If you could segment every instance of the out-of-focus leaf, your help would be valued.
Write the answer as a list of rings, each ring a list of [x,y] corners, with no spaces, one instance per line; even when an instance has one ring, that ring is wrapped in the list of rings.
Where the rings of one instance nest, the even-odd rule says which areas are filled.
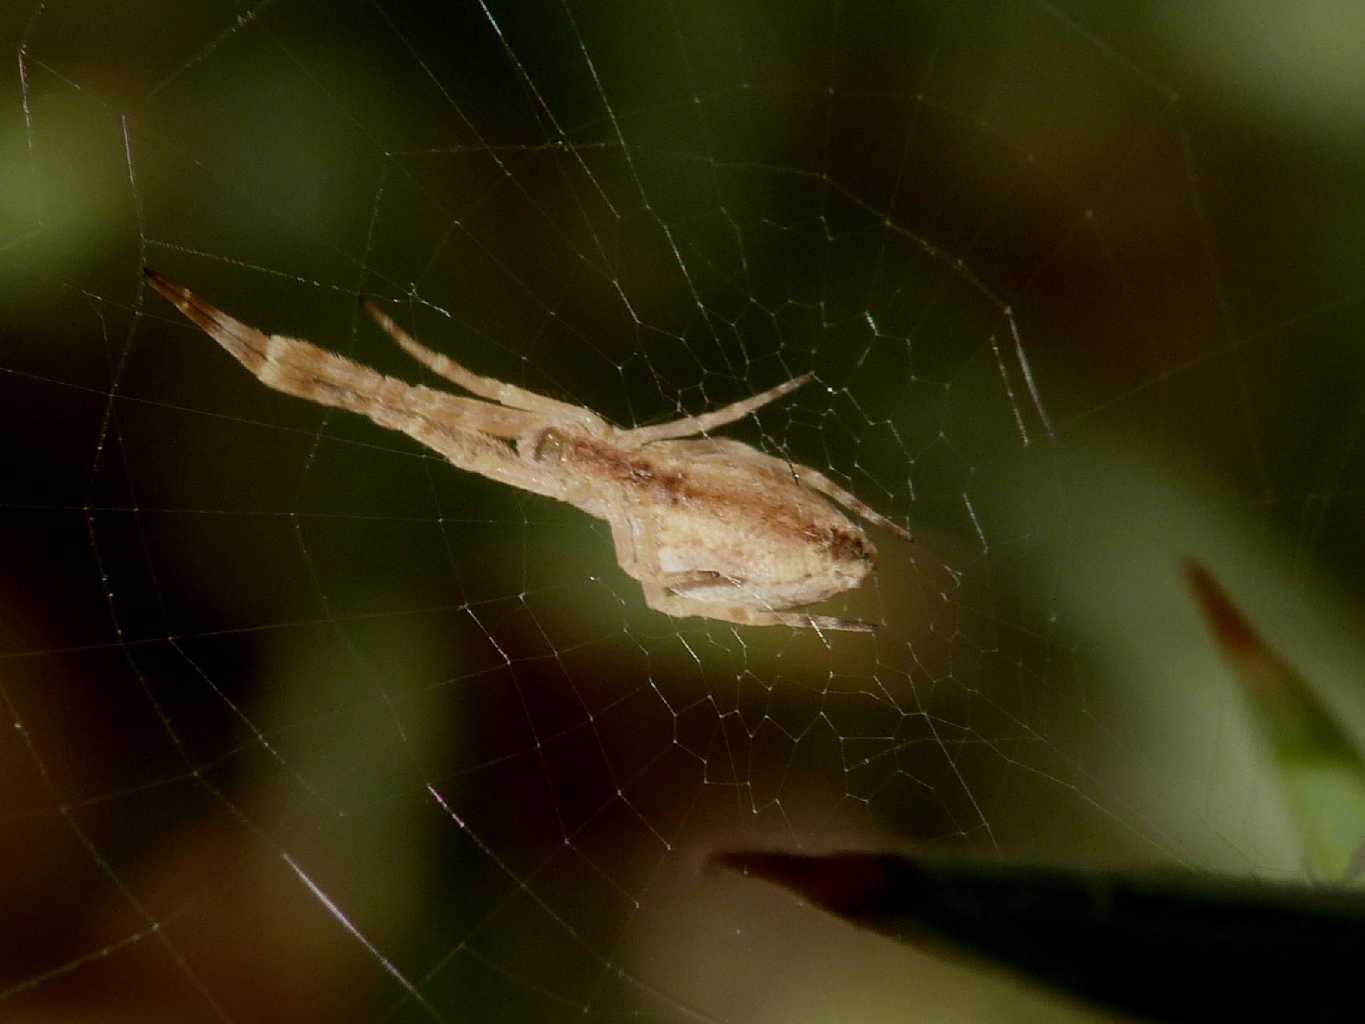
[[[821,857],[743,850],[718,852],[712,860],[721,866],[779,884],[852,923],[916,945],[928,945],[996,963],[1030,979],[1112,1009],[1162,1020],[1359,1020],[1362,999],[1355,973],[1365,961],[1365,895],[1349,890],[1261,883],[1189,874],[1129,874],[963,860],[914,858],[893,854],[839,853]]]
[[[1365,766],[1357,749],[1333,717],[1320,704],[1303,678],[1260,637],[1207,569],[1192,561],[1186,568],[1192,590],[1218,646],[1247,693],[1272,752],[1298,824],[1307,863],[1314,876],[1331,881],[1361,878],[1361,846],[1365,839]]]

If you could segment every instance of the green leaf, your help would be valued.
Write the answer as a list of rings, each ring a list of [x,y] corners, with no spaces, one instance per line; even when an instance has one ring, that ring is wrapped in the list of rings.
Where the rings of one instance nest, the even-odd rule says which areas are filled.
[[[1190,585],[1216,643],[1249,698],[1280,774],[1292,810],[1296,818],[1308,867],[1315,877],[1331,881],[1361,879],[1361,849],[1365,838],[1365,764],[1346,733],[1316,698],[1301,676],[1262,639],[1206,568],[1192,561],[1185,566]]]

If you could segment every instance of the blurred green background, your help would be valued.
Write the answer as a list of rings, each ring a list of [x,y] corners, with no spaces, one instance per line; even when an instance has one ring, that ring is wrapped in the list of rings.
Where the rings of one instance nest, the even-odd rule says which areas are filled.
[[[559,1019],[630,1014],[649,1020],[1050,1020],[1067,1011],[993,976],[890,949],[776,893],[700,868],[716,845],[907,846],[1084,864],[1172,863],[1280,878],[1303,873],[1268,759],[1179,582],[1182,556],[1206,562],[1358,737],[1365,734],[1360,631],[1365,265],[1365,72],[1354,50],[1365,16],[1349,2],[1276,12],[1239,4],[483,4],[265,2],[179,5],[15,4],[0,19],[12,66],[0,119],[0,700],[12,725],[0,740],[4,931],[23,936],[0,959],[0,1013],[37,1021],[97,1010],[102,1019]],[[399,436],[267,391],[143,286],[144,263],[263,330],[305,337],[407,379],[430,381],[356,312],[359,295],[374,295],[423,341],[472,367],[637,425],[721,405],[812,369],[817,382],[725,434],[820,468],[917,534],[912,547],[883,534],[877,581],[831,610],[882,622],[879,637],[821,637],[656,616],[617,567],[603,523],[452,469]]]

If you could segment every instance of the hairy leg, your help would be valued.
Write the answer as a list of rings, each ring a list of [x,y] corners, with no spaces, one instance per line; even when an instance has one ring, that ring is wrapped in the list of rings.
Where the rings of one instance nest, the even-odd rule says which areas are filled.
[[[149,269],[146,273],[154,289],[230,353],[260,381],[275,390],[321,404],[359,413],[381,426],[402,432],[441,454],[457,467],[548,496],[562,498],[563,487],[555,476],[519,460],[510,446],[496,438],[519,436],[545,422],[542,417],[404,383],[303,340],[267,334],[232,317]]]
[[[511,408],[535,412],[581,427],[596,436],[603,436],[609,431],[604,420],[585,408],[553,399],[523,388],[474,373],[448,357],[424,346],[409,334],[371,300],[366,299],[362,305],[369,316],[409,355],[436,374],[478,396]]]
[[[715,429],[740,419],[795,390],[811,380],[813,375],[808,372],[760,393],[707,413],[682,418],[665,423],[617,432],[620,443],[634,447],[655,441],[682,438]]]
[[[800,484],[825,495],[869,522],[890,530],[906,541],[913,541],[913,537],[907,529],[877,512],[850,493],[835,483],[818,470],[797,463],[782,463],[792,470]]]
[[[877,632],[874,625],[855,620],[790,611],[772,611],[741,605],[727,605],[710,602],[703,603],[671,594],[659,587],[641,581],[647,605],[655,610],[674,617],[701,617],[743,625],[765,626],[780,625],[796,628],[813,628],[819,630],[864,632]]]

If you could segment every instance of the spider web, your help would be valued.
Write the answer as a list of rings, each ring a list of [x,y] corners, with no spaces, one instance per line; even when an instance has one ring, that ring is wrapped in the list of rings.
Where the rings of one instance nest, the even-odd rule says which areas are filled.
[[[1342,628],[1359,587],[1361,356],[1339,340],[1359,335],[1362,135],[1348,126],[1360,89],[1344,8],[1306,30],[1309,58],[1276,45],[1286,27],[1233,19],[1211,53],[1201,14],[1072,12],[1041,0],[963,8],[958,5],[462,3],[87,4],[46,1],[4,17],[14,65],[5,119],[4,488],[0,700],[11,725],[0,744],[5,942],[0,1012],[34,1020],[103,1005],[142,1019],[846,1020],[915,1010],[938,1019],[1052,1019],[1064,1010],[986,976],[853,934],[786,896],[704,868],[718,846],[923,848],[1083,863],[1174,863],[1279,876],[1300,870],[1269,770],[1179,588],[1178,559],[1192,553],[1214,566],[1358,726],[1360,698],[1330,689],[1361,657]],[[909,546],[880,530],[878,576],[828,611],[880,623],[877,636],[750,628],[653,614],[615,562],[604,523],[455,469],[400,436],[264,389],[142,285],[144,263],[261,329],[307,338],[406,379],[431,382],[357,312],[359,295],[377,296],[417,338],[473,368],[638,426],[715,408],[811,370],[815,382],[722,433],[818,469],[916,534]],[[1266,99],[1249,68],[1293,59],[1293,88]]]

